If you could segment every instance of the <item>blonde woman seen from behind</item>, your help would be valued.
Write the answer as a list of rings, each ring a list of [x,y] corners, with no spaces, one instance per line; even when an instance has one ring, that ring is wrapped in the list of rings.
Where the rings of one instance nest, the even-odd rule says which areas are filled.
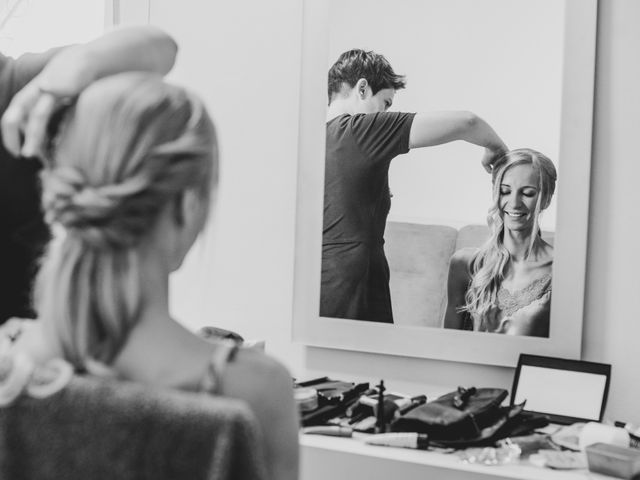
[[[42,264],[35,290],[42,332],[41,345],[46,344],[47,354],[67,358],[77,369],[91,373],[108,372],[121,378],[158,386],[214,393],[245,400],[254,412],[260,425],[270,479],[297,479],[298,460],[297,413],[293,399],[291,376],[278,362],[259,352],[205,341],[180,325],[168,314],[169,274],[178,268],[206,222],[210,203],[214,203],[218,175],[217,144],[213,125],[201,101],[179,87],[165,83],[159,76],[131,73],[108,77],[88,87],[80,96],[56,141],[51,168],[45,169],[42,178],[44,212],[55,233]]]
[[[494,202],[489,211],[488,220],[490,239],[479,249],[466,248],[455,252],[450,261],[448,284],[448,302],[444,322],[444,328],[464,329],[518,335],[548,337],[551,294],[551,280],[553,257],[553,247],[542,238],[539,223],[539,216],[549,205],[554,194],[557,175],[554,165],[545,155],[530,149],[518,149],[507,153],[495,163],[492,174]]]

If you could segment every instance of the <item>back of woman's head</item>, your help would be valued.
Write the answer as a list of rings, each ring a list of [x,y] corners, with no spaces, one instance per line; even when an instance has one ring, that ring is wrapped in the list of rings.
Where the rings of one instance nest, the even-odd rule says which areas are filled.
[[[136,321],[141,308],[140,247],[151,234],[162,210],[173,200],[190,189],[206,204],[217,181],[217,146],[213,125],[202,103],[182,88],[167,84],[158,76],[140,73],[127,73],[103,79],[88,87],[81,95],[62,126],[54,148],[50,165],[42,173],[43,207],[46,219],[56,233],[44,258],[36,288],[36,302],[43,321],[52,331],[66,357],[80,368],[92,359],[107,363],[114,359]]]
[[[492,182],[493,202],[488,214],[487,220],[490,231],[490,238],[480,249],[474,258],[471,284],[466,294],[466,304],[463,309],[473,314],[477,329],[485,327],[477,324],[484,320],[489,312],[496,304],[497,292],[503,279],[510,255],[504,245],[504,213],[500,204],[502,181],[507,171],[517,165],[531,165],[537,174],[538,182],[537,186],[538,195],[533,214],[532,230],[527,254],[527,258],[531,253],[535,244],[539,239],[540,228],[539,223],[540,213],[548,207],[555,191],[557,176],[556,169],[553,163],[547,156],[533,149],[523,148],[506,152],[494,165],[492,171]]]

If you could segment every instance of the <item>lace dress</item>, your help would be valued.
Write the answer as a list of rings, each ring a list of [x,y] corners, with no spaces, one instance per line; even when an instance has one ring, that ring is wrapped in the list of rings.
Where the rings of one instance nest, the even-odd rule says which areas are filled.
[[[480,330],[495,333],[511,333],[515,331],[520,331],[522,326],[527,325],[526,330],[531,330],[525,335],[548,337],[549,333],[549,319],[551,295],[551,272],[533,281],[527,286],[519,290],[512,292],[501,286],[497,294],[497,305],[481,323]]]

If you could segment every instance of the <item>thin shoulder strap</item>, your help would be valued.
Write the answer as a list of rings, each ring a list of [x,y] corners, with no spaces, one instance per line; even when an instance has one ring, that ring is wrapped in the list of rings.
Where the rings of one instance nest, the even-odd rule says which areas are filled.
[[[227,364],[234,359],[239,347],[236,342],[223,340],[221,341],[212,342],[214,346],[206,371],[201,381],[199,391],[206,392],[212,394],[221,394],[222,382],[222,377]]]

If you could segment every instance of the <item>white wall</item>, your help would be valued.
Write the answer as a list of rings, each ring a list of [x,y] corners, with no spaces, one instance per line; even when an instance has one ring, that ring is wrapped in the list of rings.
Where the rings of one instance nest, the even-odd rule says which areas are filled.
[[[26,52],[37,52],[44,51],[52,47],[85,42],[98,36],[103,32],[105,24],[105,11],[104,0],[58,0],[54,2],[47,0],[31,0],[19,2],[5,2],[0,9],[0,50],[4,55],[16,57]]]
[[[293,252],[297,147],[297,127],[300,72],[300,48],[302,4],[299,0],[215,2],[195,0],[153,0],[150,9],[150,22],[164,27],[175,36],[180,46],[178,63],[171,76],[173,80],[188,85],[205,99],[217,126],[221,149],[221,182],[216,213],[203,242],[197,247],[173,282],[173,309],[177,317],[193,328],[212,324],[237,330],[249,337],[266,339],[270,351],[292,365],[302,365],[302,348],[290,342],[293,278]]]
[[[173,309],[178,317],[194,328],[209,323],[234,328],[250,337],[265,338],[268,350],[283,360],[297,376],[331,373],[345,379],[387,380],[391,388],[418,392],[424,384],[501,386],[510,387],[512,369],[304,347],[291,343],[293,249],[299,70],[300,66],[301,2],[297,0],[214,2],[152,0],[151,21],[173,31],[181,45],[180,59],[173,78],[190,84],[206,98],[220,130],[223,152],[223,176],[217,220],[200,251],[195,251],[174,282]],[[583,359],[613,364],[613,377],[607,416],[640,423],[640,375],[636,366],[640,336],[640,307],[636,299],[640,285],[637,276],[640,266],[637,245],[638,202],[634,194],[640,173],[636,143],[640,105],[640,65],[636,56],[640,48],[640,4],[634,0],[601,0],[600,7],[595,128]]]
[[[530,147],[545,153],[560,167],[560,129],[565,2],[556,0],[397,0],[391,6],[387,0],[333,0],[330,4],[328,69],[342,52],[355,48],[373,50],[386,56],[397,73],[406,75],[407,88],[397,92],[392,110],[403,111],[472,110],[493,126],[510,148]],[[413,150],[391,162],[390,185],[393,197],[390,219],[461,226],[469,223],[484,224],[491,201],[491,179],[479,164],[484,149],[462,142],[456,142],[442,146]],[[542,217],[543,229],[554,230],[556,219],[554,202]]]
[[[638,151],[638,134],[640,130],[640,62],[638,55],[640,48],[640,2],[633,0],[600,0],[598,32],[594,150],[592,170],[587,282],[586,317],[583,339],[584,355],[586,359],[611,363],[613,367],[613,378],[608,410],[612,416],[630,419],[640,425],[640,376],[638,346],[640,339],[640,304],[638,300],[640,263],[639,248],[640,222],[638,187],[640,179],[640,155]]]

